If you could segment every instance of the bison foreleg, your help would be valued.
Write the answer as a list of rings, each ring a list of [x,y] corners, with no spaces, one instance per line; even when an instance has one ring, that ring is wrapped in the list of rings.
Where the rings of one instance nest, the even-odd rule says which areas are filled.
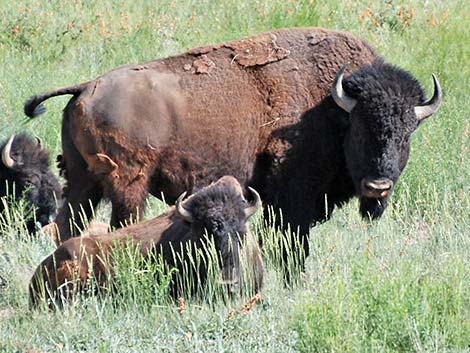
[[[305,269],[305,260],[309,253],[309,245],[308,240],[309,224],[306,222],[302,223],[288,212],[283,212],[281,209],[265,208],[265,217],[268,227],[272,227],[276,235],[273,246],[275,250],[274,256],[282,268],[285,282],[288,286],[292,285],[300,279],[300,275]]]

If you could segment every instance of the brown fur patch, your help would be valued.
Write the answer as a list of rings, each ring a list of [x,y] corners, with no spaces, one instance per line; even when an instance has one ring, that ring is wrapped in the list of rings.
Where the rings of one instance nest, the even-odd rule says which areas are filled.
[[[224,45],[234,50],[234,55],[233,60],[237,62],[244,67],[248,67],[260,65],[264,65],[268,63],[275,62],[284,59],[290,54],[289,50],[281,47],[277,44],[275,35],[271,33],[266,34],[239,41],[228,43]]]
[[[107,234],[110,230],[109,225],[104,223],[98,222],[90,222],[87,228],[83,230],[80,234],[82,236],[90,236],[91,234],[96,235],[102,235]],[[40,232],[54,241],[56,245],[60,245],[59,236],[59,230],[57,224],[53,222],[41,228]]]
[[[206,55],[202,55],[202,56],[195,60],[194,59],[193,65],[196,69],[196,73],[201,74],[205,74],[209,73],[212,68],[215,67],[215,63],[209,59]]]
[[[94,155],[87,155],[86,158],[88,165],[88,169],[92,172],[96,174],[107,174],[115,172],[118,168],[118,164],[111,159],[108,155],[102,153],[98,153]]]

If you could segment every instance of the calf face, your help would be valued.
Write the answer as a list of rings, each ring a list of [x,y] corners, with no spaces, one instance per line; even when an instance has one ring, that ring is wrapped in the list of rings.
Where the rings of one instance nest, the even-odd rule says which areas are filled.
[[[33,233],[39,225],[40,227],[50,223],[56,212],[57,206],[57,199],[60,198],[61,190],[58,180],[50,170],[50,164],[48,152],[44,150],[39,142],[23,133],[17,136],[13,135],[6,141],[0,145],[2,159],[0,165],[0,197],[8,196],[8,203],[24,200],[26,205],[28,216],[26,223],[29,233]],[[2,201],[0,205],[0,211],[3,211],[5,205]]]
[[[176,211],[179,216],[191,225],[191,233],[199,238],[206,234],[212,237],[222,271],[222,279],[225,284],[232,285],[231,290],[237,287],[240,281],[240,240],[247,232],[247,221],[261,205],[260,195],[253,189],[249,187],[255,203],[249,204],[244,200],[240,185],[236,179],[231,177],[223,177],[202,195],[196,195],[188,199],[184,205],[181,202],[185,195],[181,195],[176,204]]]

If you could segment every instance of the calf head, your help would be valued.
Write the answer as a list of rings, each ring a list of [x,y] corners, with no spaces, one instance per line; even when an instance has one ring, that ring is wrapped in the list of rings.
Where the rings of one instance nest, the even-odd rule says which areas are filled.
[[[13,135],[7,141],[0,145],[1,156],[0,171],[0,197],[8,195],[16,201],[23,199],[26,203],[26,207],[33,212],[27,221],[27,228],[30,233],[34,232],[37,222],[41,226],[48,224],[54,216],[56,211],[56,198],[60,196],[60,186],[58,181],[49,168],[50,163],[48,152],[43,149],[39,140],[36,140],[23,133],[17,136]],[[0,211],[4,209],[4,204],[0,202]]]
[[[377,218],[381,216],[391,195],[400,175],[408,161],[410,149],[410,137],[422,121],[431,115],[438,109],[442,95],[438,79],[433,74],[434,86],[434,96],[426,103],[423,90],[417,81],[409,73],[380,61],[371,64],[362,66],[343,81],[343,76],[346,66],[339,71],[333,83],[332,90],[332,96],[338,106],[349,113],[349,125],[344,144],[344,149],[346,164],[357,194],[360,199],[360,211],[363,217]]]
[[[213,184],[199,191],[182,203],[185,193],[180,196],[176,203],[176,212],[178,216],[191,224],[191,232],[194,238],[202,239],[208,233],[213,239],[222,273],[222,281],[233,290],[239,285],[240,275],[239,241],[247,232],[247,221],[261,205],[260,195],[253,189],[249,187],[254,201],[250,204],[244,198],[241,186],[234,177],[225,176]]]

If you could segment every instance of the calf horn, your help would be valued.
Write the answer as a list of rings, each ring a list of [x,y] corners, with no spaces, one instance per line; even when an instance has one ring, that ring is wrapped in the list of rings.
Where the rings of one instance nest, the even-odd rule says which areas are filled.
[[[10,155],[12,143],[14,139],[15,135],[12,135],[6,144],[2,151],[2,159],[3,163],[7,168],[11,168],[14,166],[15,162],[11,157]]]
[[[261,198],[259,194],[256,190],[251,187],[248,187],[248,188],[253,195],[254,199],[254,201],[252,204],[252,205],[246,207],[244,210],[245,215],[246,219],[250,218],[261,206],[262,205]]]
[[[432,98],[422,106],[415,106],[414,109],[417,120],[419,123],[437,111],[442,99],[442,93],[440,85],[438,80],[436,76],[432,74],[434,85],[434,93]]]
[[[186,191],[180,195],[176,201],[175,206],[176,204],[176,213],[179,217],[188,222],[191,223],[194,221],[193,217],[191,213],[191,212],[184,208],[182,204],[182,200],[183,200],[187,193]]]
[[[344,92],[342,84],[343,77],[344,73],[348,66],[348,63],[340,69],[335,78],[333,82],[331,90],[331,94],[333,98],[337,105],[347,112],[350,113],[356,104],[357,100],[349,96]]]

